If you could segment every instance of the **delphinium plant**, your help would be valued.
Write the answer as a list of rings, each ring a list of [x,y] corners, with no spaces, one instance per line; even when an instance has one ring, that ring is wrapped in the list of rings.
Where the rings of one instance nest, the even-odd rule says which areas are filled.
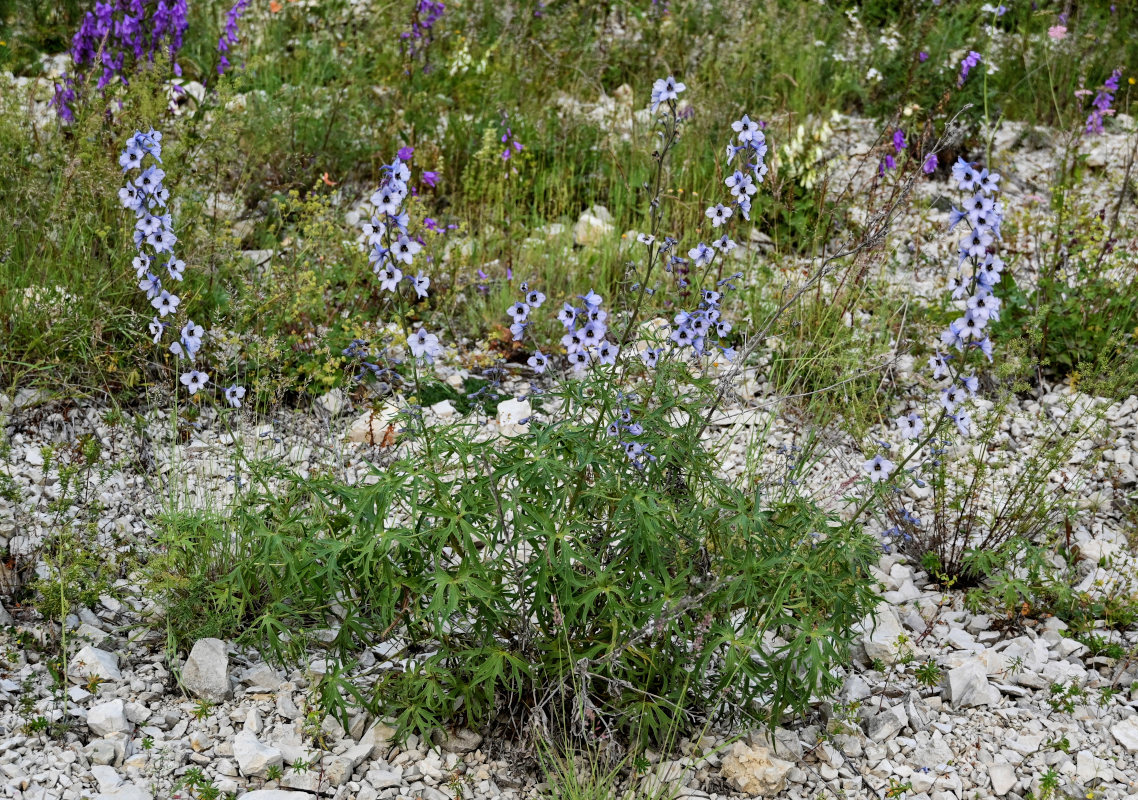
[[[384,460],[360,483],[292,478],[293,491],[250,498],[232,524],[249,543],[248,553],[222,581],[252,623],[247,632],[277,657],[301,657],[307,631],[328,626],[324,610],[336,605],[335,637],[328,643],[342,697],[354,697],[398,721],[401,732],[426,732],[458,719],[479,728],[496,719],[535,733],[651,742],[711,719],[735,716],[773,721],[833,689],[831,665],[842,660],[854,626],[877,600],[867,577],[873,540],[800,497],[776,503],[722,471],[723,453],[705,445],[706,419],[720,398],[715,372],[737,354],[724,300],[741,276],[720,269],[719,259],[735,245],[728,228],[745,220],[765,173],[765,136],[747,116],[734,122],[723,198],[704,212],[713,240],[681,245],[666,216],[668,161],[683,126],[676,102],[685,85],[669,77],[653,86],[652,107],[658,122],[652,173],[641,194],[647,221],[639,257],[608,299],[595,292],[551,301],[540,286],[529,284],[509,310],[512,335],[528,342],[531,325],[557,317],[565,329],[559,354],[533,350],[525,367],[499,366],[499,392],[526,382],[530,415],[489,430],[477,402],[470,417],[446,423],[418,405],[421,389],[447,345],[412,318],[429,314],[429,278],[417,268],[421,250],[405,205],[410,170],[399,159],[387,166],[365,232],[378,280],[406,342],[354,342],[349,349],[364,375],[407,384],[397,436],[383,442]],[[351,684],[351,665],[361,647],[378,647],[390,663],[367,688]],[[644,319],[680,294],[689,291],[671,323]]]
[[[944,568],[960,570],[964,547],[970,546],[969,533],[957,531],[961,520],[950,521],[944,503],[949,492],[946,453],[957,442],[953,435],[966,438],[974,434],[971,410],[981,384],[977,372],[993,361],[993,347],[988,325],[998,319],[1001,302],[995,291],[1005,266],[996,249],[1004,212],[998,197],[999,175],[973,166],[962,159],[953,167],[952,176],[960,192],[971,192],[962,209],[952,208],[949,230],[965,227],[958,246],[955,274],[948,283],[952,304],[963,313],[941,332],[939,345],[927,362],[933,383],[938,386],[934,408],[910,411],[894,421],[903,444],[898,447],[893,461],[894,444],[879,440],[881,451],[863,465],[869,484],[882,487],[893,524],[884,534],[886,548],[914,543],[909,549],[929,547],[924,530],[928,521],[933,544]],[[924,520],[904,501],[904,491],[911,485],[919,491],[928,489],[930,480],[940,513]],[[971,496],[970,501],[979,502],[981,498]]]
[[[1067,479],[1051,489],[1078,444],[1090,435],[1097,417],[1093,404],[1066,403],[1064,414],[1054,422],[1043,421],[1029,445],[1009,443],[1009,433],[1016,416],[1015,395],[1029,390],[1021,380],[1025,362],[1022,342],[1008,342],[1005,363],[994,363],[993,325],[1001,318],[1002,300],[997,291],[1007,272],[999,251],[1004,211],[998,197],[999,175],[959,159],[952,171],[953,181],[966,198],[962,208],[950,211],[949,231],[962,229],[947,304],[956,313],[927,361],[933,396],[915,403],[895,421],[897,437],[891,442],[878,440],[878,453],[863,466],[872,490],[858,507],[883,509],[886,528],[883,534],[885,550],[896,549],[921,563],[936,579],[964,587],[987,583],[1005,603],[1016,599],[1013,565],[1031,559],[1065,513],[1063,493],[1079,488]]]
[[[154,345],[164,341],[168,327],[178,332],[169,346],[169,352],[187,363],[179,377],[180,383],[192,397],[205,389],[211,379],[207,371],[196,369],[195,362],[202,347],[205,329],[188,317],[180,324],[179,309],[183,300],[169,288],[183,282],[186,265],[174,252],[177,241],[172,214],[168,211],[169,191],[164,184],[166,174],[162,167],[162,134],[152,128],[147,132],[136,131],[128,140],[118,160],[128,180],[118,193],[122,206],[135,213],[136,221],[132,236],[137,253],[132,262],[138,284],[155,313],[148,326]],[[235,384],[225,389],[225,398],[230,406],[241,407],[245,389]]]
[[[362,244],[367,251],[378,286],[390,303],[387,309],[401,328],[402,338],[411,359],[401,358],[388,335],[381,344],[359,339],[353,340],[342,352],[357,367],[356,380],[366,379],[381,387],[381,392],[396,390],[409,378],[420,395],[423,369],[444,351],[437,336],[421,325],[413,331],[408,321],[415,307],[430,298],[431,278],[418,264],[427,259],[423,235],[437,228],[435,221],[429,217],[417,222],[418,231],[412,231],[412,222],[407,206],[412,193],[409,160],[413,153],[412,148],[402,148],[391,163],[382,167],[383,181],[369,198],[370,214],[362,226]],[[422,170],[420,180],[429,185],[438,180],[438,173]],[[411,419],[421,418],[415,410],[411,410]]]
[[[236,0],[227,12],[225,26],[221,36],[218,41],[217,49],[219,54],[219,62],[217,66],[217,71],[220,76],[231,66],[228,55],[232,47],[239,42],[239,20],[247,9],[250,0]]]
[[[412,62],[422,61],[422,71],[427,72],[431,69],[430,56],[430,49],[435,37],[435,26],[446,10],[446,4],[437,0],[417,0],[413,5],[410,22],[410,29],[401,33],[402,45],[407,59]]]
[[[56,87],[53,103],[62,119],[68,121],[74,120],[74,106],[93,79],[95,91],[103,92],[117,80],[127,84],[136,64],[153,63],[159,54],[171,61],[175,75],[181,76],[182,70],[176,58],[188,26],[186,0],[109,0],[95,3],[95,9],[87,13],[73,39],[70,52],[73,65],[72,73],[63,75]]]
[[[1117,196],[1090,196],[1081,189],[1089,173],[1086,167],[1087,157],[1106,127],[1117,127],[1120,121],[1107,123],[1115,113],[1116,93],[1121,85],[1121,72],[1116,69],[1096,88],[1076,91],[1083,104],[1068,115],[1049,184],[1048,215],[1037,214],[1025,220],[1023,229],[1034,245],[1024,256],[1026,270],[1038,274],[1033,283],[1016,284],[1009,298],[1009,327],[1034,329],[1039,333],[1031,348],[1039,363],[1038,380],[1113,371],[1122,378],[1115,392],[1123,397],[1133,391],[1136,381],[1124,353],[1132,346],[1135,315],[1134,288],[1125,262],[1126,254],[1116,247],[1127,180],[1124,172]],[[1138,152],[1132,146],[1129,161]]]

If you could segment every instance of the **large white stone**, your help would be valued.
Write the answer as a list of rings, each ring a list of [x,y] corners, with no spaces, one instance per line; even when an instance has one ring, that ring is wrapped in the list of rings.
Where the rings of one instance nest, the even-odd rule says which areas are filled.
[[[355,420],[346,432],[345,437],[348,441],[377,446],[390,444],[390,440],[394,433],[392,426],[398,429],[398,418],[399,410],[393,406],[385,403],[380,409],[366,412]]]
[[[126,717],[124,702],[121,698],[111,701],[99,704],[89,709],[87,717],[87,724],[92,733],[99,737],[104,737],[111,734],[128,732],[133,726]]]
[[[603,239],[612,234],[615,229],[612,216],[606,207],[599,205],[595,205],[583,212],[573,227],[574,242],[581,246],[594,246],[600,243]]]
[[[117,655],[88,645],[83,648],[73,656],[68,667],[68,673],[71,678],[80,681],[94,677],[104,681],[114,681],[121,680],[122,676],[119,668]]]
[[[909,724],[909,719],[903,705],[899,704],[885,709],[867,718],[865,722],[865,730],[870,739],[876,742],[883,742],[897,734]]]
[[[899,655],[898,639],[903,636],[911,641],[912,637],[905,632],[894,608],[885,602],[878,606],[875,617],[868,617],[859,624],[858,628],[862,633],[861,642],[869,659],[874,660],[879,659],[887,665],[895,663]]]
[[[281,750],[276,747],[262,743],[252,732],[243,730],[237,734],[233,741],[233,755],[242,774],[248,777],[264,777],[267,770],[274,766],[283,767],[283,756]]]
[[[462,754],[471,752],[478,748],[484,738],[477,733],[466,728],[460,728],[453,731],[436,730],[432,740],[445,752],[450,752]]]
[[[153,795],[146,789],[134,783],[124,783],[109,791],[101,793],[95,797],[95,800],[153,800]]]
[[[205,638],[196,642],[189,655],[182,673],[182,682],[187,691],[197,697],[214,702],[220,702],[232,696],[232,687],[230,683],[227,647],[223,641],[215,638]]]
[[[1008,763],[1001,763],[999,764],[990,764],[988,770],[991,781],[993,794],[997,796],[1005,796],[1015,785],[1017,780],[1013,766]]]
[[[510,398],[499,403],[497,413],[497,420],[501,433],[506,436],[515,436],[527,430],[527,424],[523,422],[529,419],[532,415],[532,406],[527,400],[521,400]]]
[[[123,779],[114,768],[108,765],[96,765],[91,768],[91,772],[99,786],[99,792],[104,793],[111,792],[123,784]]]
[[[986,663],[976,659],[972,659],[947,672],[949,700],[955,708],[964,708],[998,704],[1000,699],[999,690],[988,682]]]
[[[1138,752],[1138,717],[1132,716],[1111,727],[1110,731],[1117,742],[1121,745],[1130,753],[1134,753]]]
[[[1088,750],[1081,750],[1076,757],[1076,777],[1079,782],[1085,785],[1091,785],[1103,780],[1111,779],[1113,775],[1113,767],[1111,763],[1096,757]]]
[[[766,748],[749,746],[744,742],[736,742],[723,761],[721,771],[723,776],[733,788],[748,795],[764,797],[776,795],[785,788],[787,775],[794,765],[790,762],[772,756]]]
[[[371,758],[383,758],[393,743],[396,732],[396,727],[388,721],[379,720],[375,722],[364,734],[360,741],[361,745],[371,745]]]

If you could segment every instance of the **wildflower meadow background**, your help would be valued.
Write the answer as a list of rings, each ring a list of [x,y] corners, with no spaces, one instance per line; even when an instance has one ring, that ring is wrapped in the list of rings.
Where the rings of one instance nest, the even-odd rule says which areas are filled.
[[[1119,2],[872,0],[868,2],[364,0],[0,0],[0,751],[1,795],[19,800],[498,798],[858,797],[935,799],[1121,797],[1138,793],[1138,215],[1137,6]]]

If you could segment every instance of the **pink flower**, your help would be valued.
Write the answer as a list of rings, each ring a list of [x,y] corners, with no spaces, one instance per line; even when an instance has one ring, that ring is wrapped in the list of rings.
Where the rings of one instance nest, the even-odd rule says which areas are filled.
[[[1048,28],[1048,36],[1056,41],[1064,39],[1068,31],[1065,25],[1056,25]]]

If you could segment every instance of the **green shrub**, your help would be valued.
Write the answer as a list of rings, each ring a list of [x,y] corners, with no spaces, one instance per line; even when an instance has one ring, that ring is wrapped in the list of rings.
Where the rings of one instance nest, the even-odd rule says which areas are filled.
[[[666,394],[650,407],[635,407],[636,416],[653,436],[658,461],[638,471],[597,421],[530,422],[524,434],[494,442],[479,441],[479,427],[466,423],[432,430],[392,462],[376,467],[359,485],[281,475],[287,488],[252,491],[230,517],[230,535],[201,536],[182,528],[175,553],[169,540],[160,572],[182,573],[171,585],[186,600],[205,584],[218,616],[281,660],[299,656],[320,637],[336,661],[348,666],[364,647],[396,643],[405,666],[384,673],[366,697],[378,710],[397,718],[402,730],[425,732],[461,717],[470,725],[485,725],[496,712],[543,708],[567,733],[610,728],[653,741],[674,725],[686,729],[704,714],[717,713],[777,721],[785,710],[805,711],[811,698],[833,689],[832,666],[843,661],[852,625],[873,609],[874,594],[866,571],[876,552],[872,539],[836,521],[802,498],[767,505],[760,494],[735,487],[719,475],[715,457],[698,443],[698,415],[684,427],[668,421],[677,408],[697,411],[710,385],[700,378],[701,391],[685,398]],[[622,400],[608,383],[593,379],[545,397],[573,408],[619,408]],[[708,698],[693,708],[691,697]]]

